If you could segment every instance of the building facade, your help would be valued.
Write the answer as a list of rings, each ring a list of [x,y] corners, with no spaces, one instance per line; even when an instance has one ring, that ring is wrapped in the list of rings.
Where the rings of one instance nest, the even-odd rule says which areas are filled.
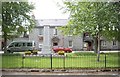
[[[53,47],[67,47],[71,48],[76,51],[85,50],[94,50],[94,41],[92,37],[88,35],[88,33],[87,32],[82,35],[78,36],[74,36],[68,35],[70,36],[64,36],[58,28],[59,27],[66,25],[68,21],[67,19],[39,19],[41,20],[36,20],[36,25],[32,31],[29,35],[29,40],[34,40],[36,43],[36,48],[39,50],[41,50],[43,45],[44,35],[43,36],[44,32],[44,28],[46,24],[47,25],[49,26],[49,35],[50,41],[49,41],[51,49]],[[107,41],[106,39],[102,38],[101,39],[101,50],[120,50],[120,44],[119,42],[114,40],[112,41]]]

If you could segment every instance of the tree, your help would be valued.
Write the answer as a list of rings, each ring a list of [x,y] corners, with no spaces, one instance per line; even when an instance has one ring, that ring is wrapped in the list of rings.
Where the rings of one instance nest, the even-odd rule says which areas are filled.
[[[7,52],[6,45],[7,47],[7,40],[11,38],[12,36],[12,38],[16,36],[18,36],[24,32],[29,31],[33,28],[34,24],[34,20],[31,15],[31,13],[34,8],[33,4],[26,2],[2,2],[2,29],[4,41],[4,51]]]
[[[1,11],[2,12],[1,8],[2,6],[2,2],[0,0],[0,25],[1,27],[2,20],[2,16],[1,13],[2,15]]]
[[[64,27],[61,27],[61,30],[63,30],[64,34],[69,34],[69,33],[73,35],[77,35],[82,34],[87,31],[88,32],[93,36],[95,44],[95,52],[97,52],[98,56],[97,61],[99,61],[100,53],[100,38],[103,37],[107,38],[109,40],[113,40],[113,38],[116,40],[120,40],[118,37],[120,36],[119,34],[120,32],[120,22],[118,17],[120,14],[117,9],[120,8],[118,5],[120,4],[119,2],[116,4],[115,4],[111,2],[84,2],[74,1],[68,2],[66,1],[64,2],[65,6],[66,12],[70,12],[70,16],[68,24]]]

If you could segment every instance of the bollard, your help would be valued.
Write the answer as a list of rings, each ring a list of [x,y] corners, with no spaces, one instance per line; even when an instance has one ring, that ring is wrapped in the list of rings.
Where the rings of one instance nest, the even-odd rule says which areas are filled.
[[[51,71],[52,69],[52,54],[50,54],[51,62]]]
[[[63,58],[63,68],[65,71],[65,55]]]
[[[106,52],[105,54],[105,70],[106,68]]]

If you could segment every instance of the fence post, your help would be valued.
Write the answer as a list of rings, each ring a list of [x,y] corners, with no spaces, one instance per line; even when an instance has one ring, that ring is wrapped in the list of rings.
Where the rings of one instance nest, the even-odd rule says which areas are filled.
[[[106,68],[106,52],[105,54],[105,70]]]
[[[52,69],[52,54],[50,54],[51,62],[51,71]]]
[[[22,68],[24,68],[24,59],[25,59],[24,55],[22,55]]]
[[[63,68],[65,71],[65,54],[63,57]]]

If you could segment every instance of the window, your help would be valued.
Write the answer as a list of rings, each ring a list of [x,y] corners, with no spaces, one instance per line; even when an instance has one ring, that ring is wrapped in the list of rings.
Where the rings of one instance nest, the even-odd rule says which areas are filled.
[[[89,33],[88,32],[84,33],[83,37],[84,36],[85,37],[89,37]]]
[[[73,42],[71,41],[69,41],[69,47],[72,47],[73,46]]]
[[[32,43],[27,43],[27,46],[32,46]]]
[[[88,43],[84,43],[84,47],[87,47],[88,45]]]
[[[39,35],[43,35],[43,28],[40,28],[39,31]]]
[[[101,45],[104,46],[106,46],[106,41],[102,40],[104,41],[101,41]]]
[[[23,46],[26,46],[26,43],[23,43]]]
[[[54,35],[57,35],[57,29],[55,27],[54,31]]]
[[[20,47],[21,45],[21,43],[15,43],[15,47]]]
[[[116,46],[116,41],[113,41],[113,46]]]

